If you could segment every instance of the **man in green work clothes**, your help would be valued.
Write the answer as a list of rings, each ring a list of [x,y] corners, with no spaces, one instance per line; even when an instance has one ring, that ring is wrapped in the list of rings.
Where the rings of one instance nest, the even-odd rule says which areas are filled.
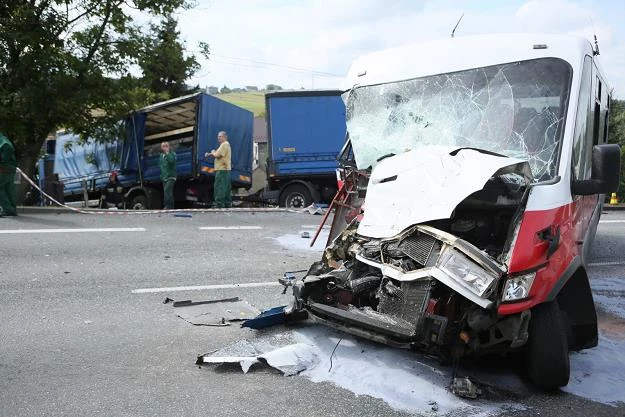
[[[219,145],[218,149],[205,154],[205,158],[211,156],[215,158],[215,162],[214,166],[215,170],[214,195],[214,206],[217,208],[228,208],[232,206],[231,191],[231,148],[228,139],[227,133],[224,131],[220,131],[217,138]]]
[[[17,216],[16,203],[16,193],[14,184],[17,162],[14,144],[0,132],[0,216]]]
[[[162,153],[159,161],[160,173],[161,171],[160,177],[163,183],[164,203],[164,209],[174,209],[174,186],[176,179],[176,154],[171,150],[168,142],[162,142],[161,147]]]

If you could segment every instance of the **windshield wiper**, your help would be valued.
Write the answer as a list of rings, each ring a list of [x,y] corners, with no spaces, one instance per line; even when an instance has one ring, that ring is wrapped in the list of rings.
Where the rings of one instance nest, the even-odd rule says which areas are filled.
[[[506,156],[501,154],[486,150],[478,148],[472,147],[461,147],[449,153],[449,155],[454,156],[455,156],[462,150],[472,150],[485,154],[500,157],[508,157]]]
[[[395,153],[391,153],[393,152],[389,153],[388,153],[380,157],[376,160],[376,162],[380,162],[380,161],[389,157],[395,156]]]

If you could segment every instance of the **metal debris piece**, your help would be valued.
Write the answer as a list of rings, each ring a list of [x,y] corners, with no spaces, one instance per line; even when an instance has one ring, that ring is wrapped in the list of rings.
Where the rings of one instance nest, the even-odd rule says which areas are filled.
[[[309,239],[310,237],[310,233],[306,231],[305,231],[301,233],[301,237],[304,238],[305,238]]]
[[[233,298],[194,302],[190,300],[174,301],[169,298],[165,300],[173,301],[173,305],[176,315],[186,321],[194,325],[217,326],[229,326],[230,322],[247,320],[257,316],[261,312],[246,301],[235,297]]]
[[[469,377],[454,377],[451,384],[450,388],[453,394],[457,396],[462,398],[475,399],[482,393],[479,387],[475,383],[471,381]]]
[[[247,373],[252,366],[258,364],[267,365],[281,372],[286,376],[296,375],[318,363],[319,358],[315,348],[306,344],[298,343],[285,345],[262,342],[254,342],[247,340],[241,340],[233,344],[206,354],[198,356],[196,364],[201,365],[211,364],[216,365],[239,363],[243,372]]]

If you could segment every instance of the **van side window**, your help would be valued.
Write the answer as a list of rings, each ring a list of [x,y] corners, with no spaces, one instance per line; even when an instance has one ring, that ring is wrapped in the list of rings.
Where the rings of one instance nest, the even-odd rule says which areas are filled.
[[[611,95],[608,95],[607,100],[607,104],[606,108],[604,126],[603,139],[603,143],[608,143],[609,120],[610,110]]]
[[[584,62],[579,95],[577,111],[575,122],[575,134],[573,144],[573,155],[572,166],[574,179],[582,180],[590,178],[590,150],[592,143],[592,139],[588,131],[589,126],[590,108],[592,81],[591,75],[592,71],[591,58],[586,56]]]

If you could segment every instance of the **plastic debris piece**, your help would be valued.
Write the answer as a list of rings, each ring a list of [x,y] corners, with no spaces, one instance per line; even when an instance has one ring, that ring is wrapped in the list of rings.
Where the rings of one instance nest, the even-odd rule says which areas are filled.
[[[188,218],[192,218],[192,214],[188,213],[174,213],[174,217]]]
[[[310,238],[310,233],[306,231],[305,231],[301,233],[301,237],[304,238],[308,238],[306,239]]]

